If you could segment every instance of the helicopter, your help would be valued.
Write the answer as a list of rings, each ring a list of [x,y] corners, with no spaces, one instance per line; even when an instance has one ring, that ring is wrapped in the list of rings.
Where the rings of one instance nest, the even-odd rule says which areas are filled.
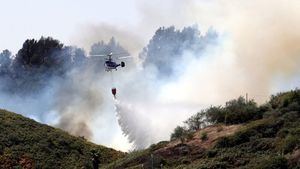
[[[106,55],[90,55],[90,57],[106,57],[105,60],[104,64],[105,68],[105,71],[108,72],[112,72],[112,70],[116,70],[117,72],[117,68],[120,66],[121,67],[125,67],[125,62],[121,61],[123,62],[117,63],[117,62],[113,60],[113,56],[120,56],[122,57],[117,57],[117,59],[122,59],[129,58],[132,56],[128,56],[128,53],[124,53],[114,54],[112,52]],[[111,90],[112,94],[114,97],[115,100],[116,98],[117,89],[114,86]]]
[[[91,55],[89,56],[96,57],[106,57],[105,60],[104,65],[105,67],[105,71],[109,72],[113,70],[116,70],[117,72],[117,68],[120,66],[121,67],[125,67],[125,62],[121,61],[122,62],[118,63],[117,62],[113,60],[113,56],[120,56],[120,55],[122,56],[121,57],[116,58],[119,59],[123,59],[131,57],[129,56],[123,56],[122,55],[129,55],[125,53],[113,54],[111,51],[111,53],[104,55]]]

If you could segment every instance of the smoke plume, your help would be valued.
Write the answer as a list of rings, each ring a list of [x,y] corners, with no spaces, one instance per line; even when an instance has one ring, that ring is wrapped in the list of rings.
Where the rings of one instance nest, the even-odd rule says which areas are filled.
[[[132,104],[136,105],[140,103],[145,107],[150,107],[146,114],[151,114],[152,121],[159,121],[164,105],[168,107],[167,118],[161,123],[170,125],[170,121],[174,121],[178,124],[185,118],[175,118],[180,114],[190,115],[189,110],[182,110],[181,112],[171,109],[177,105],[185,105],[197,107],[199,109],[207,107],[211,105],[222,104],[226,101],[247,93],[250,97],[261,103],[267,100],[270,94],[278,91],[278,83],[283,83],[284,89],[288,89],[299,86],[299,82],[294,80],[297,76],[300,56],[300,35],[298,18],[300,15],[299,9],[300,5],[298,1],[291,1],[287,2],[279,1],[254,1],[243,3],[239,1],[232,1],[230,4],[225,1],[190,1],[181,7],[175,3],[164,2],[178,10],[180,15],[175,21],[169,16],[176,15],[174,11],[163,5],[159,6],[165,10],[163,16],[155,17],[157,13],[157,9],[153,7],[156,1],[141,7],[145,11],[143,20],[148,22],[150,26],[163,23],[168,24],[173,23],[177,26],[181,27],[183,23],[199,23],[200,27],[207,29],[212,25],[220,35],[215,45],[210,45],[202,53],[196,53],[189,51],[182,52],[182,57],[177,59],[171,66],[176,68],[179,72],[174,79],[167,81],[163,79],[153,79],[156,83],[153,84],[151,80],[137,78],[134,82],[143,81],[149,82],[150,86],[145,86],[141,87],[143,91],[152,91],[148,88],[155,88],[155,91],[146,94],[138,90],[132,93],[142,93],[150,99],[133,100]],[[163,128],[160,125],[152,127],[157,131],[152,137],[156,137],[160,139],[167,139],[166,135],[172,130],[173,124],[168,128]],[[154,69],[148,69],[144,72],[146,77],[156,76],[158,70],[154,66]],[[124,134],[131,135],[136,135],[136,128],[143,128],[144,122],[140,127],[134,126],[129,131],[127,126]],[[123,110],[125,115],[138,119],[139,114],[130,110]],[[165,54],[170,62],[163,62],[168,65],[173,60],[172,55]],[[157,111],[152,107],[161,107]],[[296,84],[292,85],[289,84],[292,80]],[[148,128],[145,133],[149,132]],[[167,47],[168,45],[160,47]]]
[[[92,139],[92,132],[90,128],[89,124],[92,120],[95,113],[100,109],[102,102],[101,90],[95,80],[91,76],[94,74],[86,70],[82,72],[73,72],[67,80],[56,90],[54,104],[54,109],[61,114],[57,126],[75,135],[82,136],[89,139]]]
[[[100,23],[102,24],[89,24],[82,26],[78,29],[79,34],[83,34],[85,36],[76,36],[72,37],[72,39],[73,43],[83,47],[88,51],[89,51],[92,44],[101,40],[107,42],[113,37],[115,37],[121,45],[122,46],[130,52],[132,56],[137,56],[140,51],[143,47],[143,46],[146,42],[146,41],[142,36],[138,34],[138,31],[128,29],[128,28],[121,27],[118,25],[113,25],[105,23]]]
[[[89,51],[91,44],[102,40],[107,41],[112,37],[116,38],[120,43],[136,60],[137,66],[130,69],[120,69],[112,75],[114,81],[110,80],[110,74],[95,72],[95,69],[80,69],[74,72],[68,72],[63,81],[54,79],[41,93],[25,97],[25,102],[21,97],[2,94],[0,103],[2,107],[20,112],[44,122],[56,125],[75,134],[84,136],[100,143],[124,150],[128,145],[126,138],[138,149],[144,148],[155,142],[168,139],[172,130],[184,120],[201,109],[213,105],[223,104],[228,100],[247,93],[252,98],[261,103],[268,99],[268,95],[281,89],[288,89],[299,86],[299,80],[300,38],[300,9],[300,2],[296,0],[285,1],[277,0],[230,1],[220,0],[190,0],[186,1],[174,0],[154,1],[136,1],[140,18],[136,21],[136,25],[126,27],[109,23],[103,23],[83,26],[73,39],[73,43],[83,47]],[[157,45],[151,45],[153,41],[152,36],[157,29],[163,26],[167,28],[173,24],[177,30],[183,30],[185,26],[198,24],[201,33],[198,37],[204,39],[211,26],[217,33],[214,43],[198,40],[192,43],[188,40],[178,39],[172,40],[178,32],[165,38]],[[111,87],[116,87],[118,102],[114,102],[110,93]],[[195,50],[186,46],[198,45],[205,44],[201,50]],[[163,51],[158,56],[154,51]],[[168,74],[163,71],[167,66]],[[10,97],[14,101],[8,101]],[[121,131],[125,136],[121,137]]]
[[[299,1],[291,1],[287,2],[279,1],[253,1],[243,3],[239,1],[233,1],[229,4],[224,1],[213,1],[205,3],[194,3],[195,16],[199,22],[210,24],[226,33],[228,37],[223,44],[223,51],[219,57],[229,58],[232,57],[235,65],[231,66],[235,72],[240,72],[239,78],[235,78],[239,81],[243,82],[243,86],[235,86],[243,93],[247,92],[254,95],[262,93],[267,94],[274,91],[273,83],[276,76],[280,76],[288,78],[295,75],[298,70],[300,48],[299,44],[300,38],[300,33],[298,30],[300,25],[297,19],[300,15],[299,9],[300,5]],[[226,76],[232,77],[233,73],[229,72]],[[210,12],[206,10],[210,7]]]

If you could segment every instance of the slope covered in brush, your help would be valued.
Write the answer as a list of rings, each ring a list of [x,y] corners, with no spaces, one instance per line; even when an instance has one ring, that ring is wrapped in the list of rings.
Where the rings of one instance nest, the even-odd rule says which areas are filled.
[[[154,167],[195,169],[193,168],[206,169],[239,168],[250,169],[254,168],[265,169],[273,169],[300,168],[300,90],[293,90],[293,91],[281,93],[271,96],[270,100],[265,104],[257,106],[254,101],[248,101],[242,98],[237,99],[227,102],[225,106],[214,107],[204,110],[192,117],[185,122],[187,126],[177,127],[171,137],[171,141],[164,141],[149,147],[148,149],[131,153],[120,159],[104,167],[107,168],[149,168]],[[199,118],[204,116],[207,118]]]
[[[38,123],[33,120],[29,119],[17,114],[0,109],[0,168],[56,168],[93,168],[93,161],[99,161],[100,165],[111,162],[123,156],[123,153],[103,146],[96,145],[86,140],[82,137],[74,137],[63,131],[43,124]]]

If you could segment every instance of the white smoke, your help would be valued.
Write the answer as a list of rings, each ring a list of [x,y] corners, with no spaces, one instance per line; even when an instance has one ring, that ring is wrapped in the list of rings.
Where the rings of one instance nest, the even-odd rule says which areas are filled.
[[[74,112],[70,116],[76,116],[75,121],[83,121],[92,128],[93,140],[98,143],[108,145],[118,149],[127,150],[130,146],[126,139],[133,143],[135,148],[143,148],[162,139],[168,139],[173,128],[195,112],[210,105],[222,104],[226,101],[247,93],[250,97],[262,102],[266,100],[269,94],[279,89],[290,89],[299,85],[298,68],[300,56],[300,26],[299,22],[300,12],[300,2],[296,0],[285,1],[277,0],[264,0],[244,1],[234,0],[229,2],[224,0],[199,1],[195,0],[170,0],[162,1],[156,0],[152,1],[137,1],[138,7],[141,17],[136,26],[125,28],[117,25],[99,24],[85,27],[80,32],[80,37],[74,39],[74,43],[87,48],[93,43],[100,40],[107,40],[113,36],[137,59],[138,54],[146,44],[158,27],[174,25],[178,28],[197,23],[203,32],[211,26],[221,34],[217,44],[208,48],[199,57],[186,50],[183,59],[176,60],[174,66],[179,73],[175,80],[166,81],[156,78],[157,70],[151,66],[143,69],[135,68],[125,71],[121,69],[114,73],[115,84],[118,100],[116,104],[118,122],[114,114],[115,108],[110,91],[113,84],[106,75],[100,77],[93,73],[81,76],[81,74],[72,75],[69,93],[65,93],[69,86],[61,86],[63,97],[58,99],[63,105],[58,107],[53,100],[46,102],[49,98],[60,96],[51,88],[38,97],[39,101],[34,97],[23,102],[21,98],[15,98],[19,105],[14,105],[15,101],[9,102],[10,96],[2,97],[1,106],[12,110],[36,113],[24,113],[38,119],[44,119],[48,123],[59,122],[56,111]],[[73,128],[66,127],[70,132],[78,130]],[[50,114],[46,111],[52,110],[54,104],[56,108]],[[122,131],[126,137],[122,137]],[[120,124],[121,129],[116,125]]]
[[[121,90],[121,92],[128,90],[133,91],[126,94],[125,100],[134,106],[134,110],[122,110],[126,116],[124,122],[132,117],[137,121],[130,131],[124,130],[125,134],[132,138],[137,138],[136,129],[139,133],[148,132],[151,136],[144,137],[143,144],[139,138],[137,144],[145,145],[148,141],[152,143],[161,139],[167,139],[171,130],[184,119],[180,114],[190,115],[193,106],[195,111],[210,105],[222,104],[226,101],[248,93],[250,97],[255,99],[260,103],[266,101],[271,93],[278,91],[278,89],[288,89],[296,87],[299,83],[297,76],[300,54],[300,35],[298,18],[300,14],[300,3],[296,1],[285,2],[281,1],[253,1],[249,2],[233,1],[229,4],[225,1],[193,1],[174,3],[168,1],[161,3],[156,9],[157,0],[141,6],[144,13],[143,26],[149,26],[146,30],[153,25],[162,25],[174,24],[180,27],[185,24],[196,22],[206,30],[212,25],[221,35],[217,46],[210,46],[201,57],[197,57],[187,51],[184,55],[183,60],[179,60],[180,65],[173,65],[180,68],[181,74],[176,80],[163,83],[159,80],[154,82],[146,77],[155,76],[155,71],[144,71],[144,77],[130,77],[134,79],[131,86]],[[151,129],[142,130],[146,124],[139,121],[144,121],[146,115],[141,115],[135,111],[145,111],[149,121],[158,125],[150,125]],[[160,121],[164,106],[168,111],[164,112],[167,117]],[[143,96],[133,100],[131,93],[139,94]],[[141,82],[151,84],[142,87],[136,84]],[[180,104],[181,110],[175,109]],[[189,108],[184,110],[185,105]],[[292,81],[293,85],[288,84]],[[169,126],[164,128],[163,125]]]
[[[155,67],[150,67],[150,66],[143,69],[133,69],[128,72],[119,72],[115,74],[116,79],[119,79],[117,87],[118,91],[117,96],[118,99],[115,104],[118,122],[124,134],[128,139],[130,143],[134,143],[132,148],[140,149],[145,148],[151,144],[163,140],[168,140],[172,130],[179,124],[194,113],[208,105],[190,102],[183,102],[175,100],[165,99],[165,86],[170,84],[163,79],[157,79],[157,71]],[[182,64],[179,65],[184,71],[189,65],[181,59],[173,65],[175,66],[182,61]],[[179,95],[180,94],[175,92],[169,95],[170,97]]]
[[[59,112],[60,116],[57,126],[69,132],[74,135],[80,136],[84,136],[86,138],[91,139],[93,134],[89,127],[90,123],[95,115],[100,110],[103,101],[101,88],[99,82],[99,81],[94,80],[95,74],[90,70],[88,69],[83,71],[78,72],[78,70],[71,72],[67,79],[57,88],[54,97],[55,97],[53,107],[55,111]]]

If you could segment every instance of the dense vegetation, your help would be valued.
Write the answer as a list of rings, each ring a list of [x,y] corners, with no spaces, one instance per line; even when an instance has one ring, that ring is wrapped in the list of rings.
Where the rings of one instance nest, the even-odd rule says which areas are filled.
[[[192,168],[196,166],[199,168],[232,168],[236,167],[243,168],[300,168],[300,90],[297,89],[292,91],[278,94],[272,96],[269,102],[255,109],[252,110],[252,114],[250,122],[245,124],[240,131],[233,135],[228,137],[224,137],[219,140],[212,150],[208,150],[206,157],[189,166]],[[244,117],[240,115],[240,118],[232,118],[238,121],[244,122]],[[243,107],[240,112],[243,112]],[[254,119],[261,118],[258,120]]]
[[[45,38],[41,37],[39,40],[29,39],[24,42],[22,47],[14,57],[8,50],[4,50],[0,55],[0,79],[1,83],[0,88],[2,91],[7,93],[25,95],[23,94],[37,93],[46,86],[50,85],[51,83],[50,79],[57,77],[63,77],[70,69],[78,66],[85,58],[84,51],[80,48],[65,46],[57,40],[50,37]]]
[[[103,58],[88,57],[83,49],[75,46],[66,46],[58,40],[51,37],[42,37],[39,39],[26,39],[21,48],[14,56],[7,48],[0,53],[0,91],[7,92],[10,94],[25,95],[37,93],[46,87],[52,85],[53,81],[62,83],[68,77],[64,76],[74,69],[81,72],[88,68],[94,68],[97,70],[103,70]],[[162,27],[157,30],[147,46],[140,52],[140,56],[144,61],[144,67],[153,66],[157,68],[159,77],[168,77],[176,73],[174,64],[187,53],[192,53],[200,57],[206,47],[217,41],[217,34],[212,29],[205,34],[201,34],[197,26],[192,26],[186,27],[179,31],[173,26],[166,28]],[[119,44],[117,40],[113,37],[106,43],[101,40],[91,45],[90,55],[103,55],[111,53],[121,53],[126,55],[130,53]],[[130,68],[134,66],[133,60],[127,59],[126,63]]]
[[[123,156],[124,154],[115,150],[101,146],[96,145],[87,141],[82,137],[74,137],[63,131],[49,126],[40,124],[30,119],[24,117],[20,115],[5,111],[6,110],[0,110],[0,168],[6,169],[15,168],[23,168],[27,169],[36,168],[41,168],[45,169],[50,168],[93,168],[93,160],[99,161],[100,165],[111,162]]]
[[[214,107],[204,110],[185,121],[185,126],[177,126],[170,138],[175,141],[167,142],[161,142],[151,146],[145,150],[131,153],[121,159],[106,166],[106,168],[138,168],[142,166],[149,169],[153,165],[157,168],[164,166],[164,168],[191,168],[208,169],[231,168],[239,168],[250,169],[254,168],[265,169],[273,169],[300,168],[300,90],[296,89],[289,92],[280,93],[272,96],[268,102],[262,105],[258,106],[253,100],[247,101],[241,97],[237,99],[227,102],[224,106]],[[234,134],[229,136],[221,137],[209,149],[201,149],[194,151],[184,140],[193,139],[186,133],[191,133],[206,126],[230,125],[233,124],[239,124],[243,126]],[[180,143],[173,147],[171,151],[167,151],[167,144],[181,139]],[[207,133],[201,132],[200,138],[204,142],[208,138]],[[222,127],[219,131],[222,132]]]
[[[258,107],[254,100],[249,100],[249,101],[242,97],[239,98],[226,102],[225,106],[212,106],[209,108],[201,111],[192,116],[184,122],[185,126],[177,126],[174,131],[171,135],[171,140],[189,136],[192,133],[200,129],[209,125],[218,124],[223,124],[227,125],[232,124],[238,124],[247,122],[253,120],[261,119],[263,115],[263,109],[267,107],[264,106]]]
[[[11,94],[26,95],[36,93],[48,86],[51,85],[51,82],[61,80],[61,84],[68,73],[75,69],[79,72],[81,72],[90,67],[92,62],[95,68],[102,70],[103,64],[103,59],[98,59],[99,62],[95,62],[95,58],[88,57],[83,49],[72,46],[65,46],[59,41],[50,37],[42,37],[38,40],[32,39],[28,39],[24,42],[22,47],[15,56],[8,50],[3,50],[0,54],[0,90],[7,93]],[[116,40],[113,38],[107,43],[102,41],[91,46],[91,54],[107,54],[111,52],[118,53],[128,53],[125,49],[120,46]]]
[[[116,40],[113,36],[108,43],[106,43],[103,41],[102,41],[95,43],[91,46],[90,55],[100,55],[112,53],[117,54],[125,54],[129,55],[128,51],[121,46]]]
[[[165,77],[163,78],[169,77],[172,75],[176,75],[177,71],[175,66],[182,58],[186,56],[185,54],[189,53],[195,56],[199,57],[203,54],[205,49],[210,45],[216,43],[217,37],[217,33],[211,29],[205,34],[202,34],[199,30],[197,26],[186,27],[181,30],[177,29],[173,26],[167,28],[161,27],[157,30],[147,46],[143,50],[140,54],[140,57],[145,60],[143,61],[144,66],[152,66],[156,67],[158,71],[158,75],[160,78]]]

